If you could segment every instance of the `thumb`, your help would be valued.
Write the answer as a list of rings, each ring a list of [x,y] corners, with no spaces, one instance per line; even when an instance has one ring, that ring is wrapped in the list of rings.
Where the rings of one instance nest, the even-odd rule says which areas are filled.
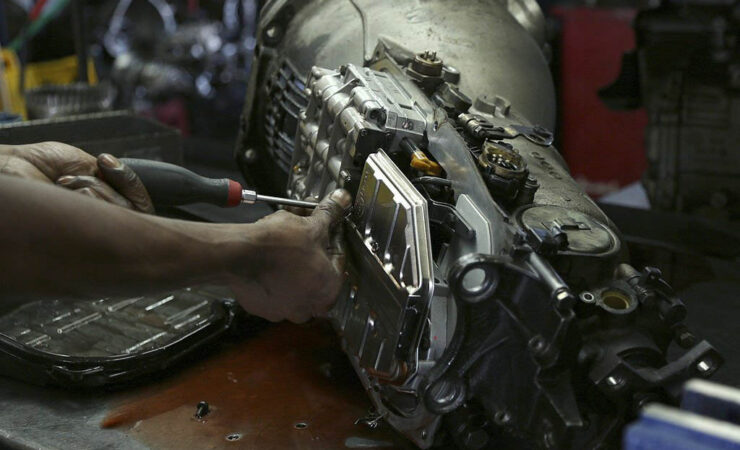
[[[309,219],[318,226],[327,230],[341,221],[345,213],[350,207],[352,203],[352,198],[350,193],[343,189],[337,189],[332,192],[322,200],[312,213]]]
[[[105,182],[107,183],[132,203],[136,210],[146,213],[153,214],[154,208],[146,188],[133,170],[124,164],[117,158],[109,154],[100,154],[97,159],[99,169]]]

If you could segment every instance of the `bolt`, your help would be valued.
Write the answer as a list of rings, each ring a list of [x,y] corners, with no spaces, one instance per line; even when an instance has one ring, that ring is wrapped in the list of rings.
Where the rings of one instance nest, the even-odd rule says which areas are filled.
[[[675,341],[683,348],[689,348],[695,345],[696,341],[696,336],[684,325],[678,325],[674,330]]]
[[[209,404],[205,401],[201,401],[197,404],[196,409],[195,416],[197,419],[201,419],[208,414],[209,414],[210,410]]]
[[[683,347],[689,347],[693,346],[696,341],[696,337],[691,332],[687,331],[685,331],[680,334],[678,338],[678,343]]]

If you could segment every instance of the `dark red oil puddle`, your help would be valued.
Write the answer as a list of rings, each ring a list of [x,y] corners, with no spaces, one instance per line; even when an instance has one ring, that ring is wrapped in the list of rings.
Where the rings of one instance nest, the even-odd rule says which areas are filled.
[[[386,426],[372,430],[362,425],[354,425],[355,420],[366,415],[371,406],[367,396],[340,348],[331,329],[321,322],[300,326],[285,323],[272,326],[236,344],[228,345],[213,357],[194,363],[177,374],[162,381],[150,383],[136,391],[123,394],[119,404],[113,408],[101,423],[101,427],[119,427],[152,448],[198,448],[321,449],[344,448],[348,438],[353,442],[377,441],[386,443],[385,448],[411,448],[406,441]],[[211,411],[200,420],[195,417],[196,406],[201,400],[209,403]]]

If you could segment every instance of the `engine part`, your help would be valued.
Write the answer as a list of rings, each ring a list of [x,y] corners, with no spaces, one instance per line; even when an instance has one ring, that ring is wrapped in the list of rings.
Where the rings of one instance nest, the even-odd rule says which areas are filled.
[[[447,60],[444,44],[406,48],[383,36],[359,65],[356,50],[368,44],[356,41],[333,47],[342,30],[323,35],[321,43],[298,39],[318,32],[310,27],[333,20],[320,15],[323,6],[276,1],[265,5],[257,71],[252,77],[238,156],[242,163],[250,152],[254,160],[247,167],[266,171],[260,161],[274,161],[272,181],[287,173],[287,195],[313,201],[342,186],[355,195],[355,209],[346,227],[349,280],[330,314],[344,348],[378,412],[360,422],[371,424],[383,419],[419,446],[593,448],[617,443],[622,425],[647,401],[674,401],[685,378],[711,375],[723,361],[706,341],[683,339],[685,308],[654,268],[639,272],[630,266],[617,229],[570,176],[546,126],[531,123],[543,114],[526,111],[530,92],[518,91],[502,78],[530,77],[535,84],[539,76],[513,69],[490,84],[516,100],[485,94],[478,82],[481,71],[469,70],[459,53]],[[393,0],[367,6],[357,0],[348,11],[330,1],[346,18],[358,13],[369,23],[399,7]],[[332,69],[304,66],[311,56],[319,62],[350,55]],[[502,4],[491,2],[485,11],[469,10],[490,16],[509,15]],[[475,101],[450,101],[450,91]],[[518,24],[515,32],[534,42]],[[512,47],[523,43],[512,36]]]
[[[312,66],[336,68],[349,63],[360,66],[374,57],[375,45],[380,39],[397,52],[394,56],[408,64],[427,49],[443,60],[442,70],[434,80],[450,83],[471,102],[488,111],[498,95],[500,102],[517,105],[518,110],[533,123],[552,129],[555,123],[555,93],[542,49],[545,45],[545,20],[535,0],[458,2],[454,8],[445,0],[414,2],[399,0],[375,0],[287,1],[267,1],[260,14],[255,55],[240,133],[237,158],[250,183],[265,193],[281,194],[286,186],[299,112],[309,103],[304,91]],[[506,45],[489,45],[493,42],[506,42]]]

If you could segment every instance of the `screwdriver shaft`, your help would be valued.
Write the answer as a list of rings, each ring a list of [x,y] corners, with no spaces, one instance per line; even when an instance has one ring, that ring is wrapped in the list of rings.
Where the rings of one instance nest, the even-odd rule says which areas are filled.
[[[319,203],[314,202],[278,197],[257,194],[254,190],[242,190],[242,202],[245,203],[252,204],[259,201],[267,203],[306,208],[315,208]]]

